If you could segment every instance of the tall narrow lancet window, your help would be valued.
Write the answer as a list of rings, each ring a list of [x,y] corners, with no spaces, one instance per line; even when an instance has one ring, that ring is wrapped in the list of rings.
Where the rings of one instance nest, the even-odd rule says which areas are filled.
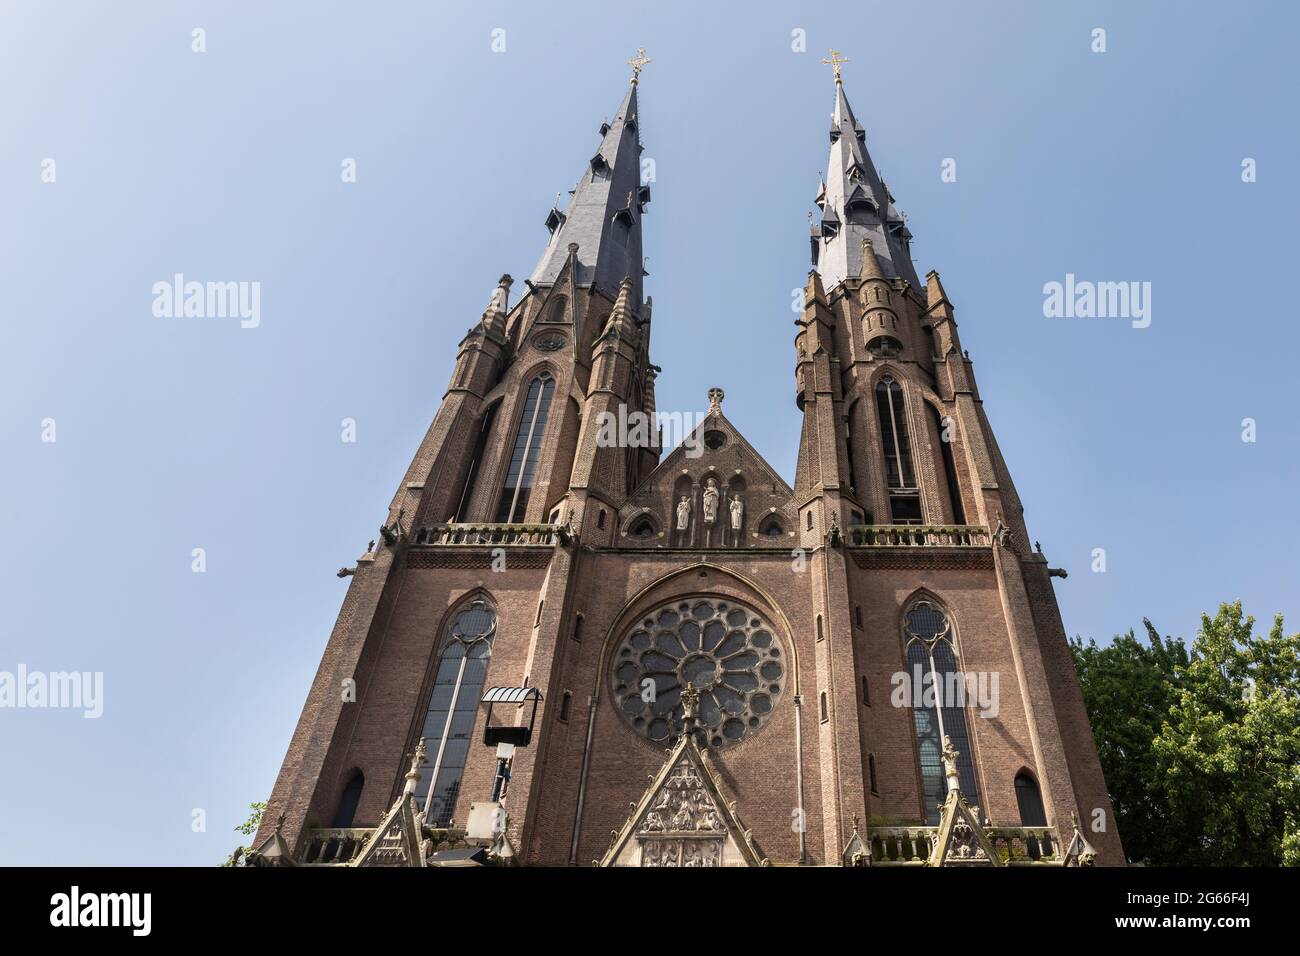
[[[425,811],[427,826],[444,827],[450,823],[457,800],[478,706],[481,698],[497,622],[496,610],[484,599],[476,598],[461,606],[452,616],[444,637],[422,732],[426,743],[427,761],[422,769],[416,793]]]
[[[1026,771],[1021,771],[1015,778],[1014,783],[1021,825],[1046,827],[1047,823],[1044,807],[1038,785],[1031,775]]]
[[[930,406],[934,421],[937,439],[939,443],[943,468],[952,509],[954,523],[961,525],[966,523],[964,511],[952,447],[952,439],[955,434],[955,422],[950,418],[945,418],[934,406]]]
[[[891,520],[897,524],[920,524],[922,520],[919,493],[914,473],[903,391],[899,383],[888,375],[881,379],[876,388],[878,412],[884,453],[887,482],[890,494]]]
[[[348,828],[352,827],[364,786],[364,773],[358,768],[352,775],[341,796],[332,825],[333,828]]]
[[[468,510],[477,482],[487,441],[491,431],[496,412],[501,405],[498,401],[488,409],[482,417],[471,460],[451,520],[456,521],[468,521]]]
[[[946,612],[930,600],[922,599],[912,604],[904,614],[904,632],[917,748],[922,780],[924,811],[928,825],[938,825],[940,805],[946,796],[946,783],[942,761],[943,737],[948,736],[959,755],[957,762],[959,784],[970,804],[980,804],[965,705],[966,685],[958,666],[951,622]]]
[[[519,423],[512,454],[497,510],[495,521],[509,523],[522,521],[526,512],[529,494],[534,480],[537,461],[546,426],[549,409],[555,386],[553,377],[544,371],[530,383]]]

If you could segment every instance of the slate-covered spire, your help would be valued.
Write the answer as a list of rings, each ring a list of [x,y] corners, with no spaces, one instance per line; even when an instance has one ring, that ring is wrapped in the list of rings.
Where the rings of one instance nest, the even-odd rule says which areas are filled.
[[[902,217],[894,207],[894,201],[867,152],[865,131],[853,114],[837,70],[835,85],[835,102],[830,133],[830,155],[826,179],[816,201],[821,211],[820,223],[814,226],[813,262],[821,276],[826,289],[830,290],[843,279],[860,275],[864,239],[870,239],[876,257],[886,277],[900,276],[916,287],[920,286],[908,249],[910,234]]]
[[[601,144],[582,174],[565,210],[553,209],[545,221],[553,235],[530,280],[540,286],[554,282],[568,258],[568,245],[575,242],[578,246],[578,286],[594,285],[611,299],[617,295],[623,278],[630,276],[633,281],[632,298],[635,310],[641,309],[643,269],[641,219],[650,197],[649,187],[640,184],[640,152],[637,83],[635,75],[613,119],[601,126]]]

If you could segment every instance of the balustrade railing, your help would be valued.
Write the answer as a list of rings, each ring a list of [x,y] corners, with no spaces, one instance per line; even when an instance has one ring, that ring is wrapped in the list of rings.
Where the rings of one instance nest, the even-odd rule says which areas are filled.
[[[360,854],[373,835],[374,830],[369,828],[320,828],[309,831],[307,841],[299,865],[342,865],[348,863]]]
[[[992,537],[985,526],[959,525],[946,526],[934,525],[853,525],[848,527],[846,534],[846,543],[851,547],[944,547],[969,548],[990,547]]]
[[[937,828],[916,826],[870,828],[868,835],[868,843],[870,847],[872,865],[925,865],[931,852]]]
[[[917,826],[887,826],[869,828],[867,841],[871,851],[871,865],[918,866],[926,865],[932,851],[938,828]],[[986,834],[1001,862],[1008,865],[1062,865],[1060,850],[1055,828],[1048,827],[986,828]]]
[[[1055,829],[1048,827],[1020,827],[1016,828],[995,828],[985,831],[991,843],[1003,862],[1012,865],[1043,863],[1060,864],[1059,853]]]
[[[490,524],[456,523],[425,525],[415,530],[410,540],[415,545],[492,547],[511,546],[552,547],[565,542],[568,533],[564,526],[547,524],[494,523]]]

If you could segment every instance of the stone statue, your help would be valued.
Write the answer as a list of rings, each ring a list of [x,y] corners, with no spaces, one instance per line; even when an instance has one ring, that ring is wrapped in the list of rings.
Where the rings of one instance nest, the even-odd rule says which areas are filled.
[[[688,531],[691,507],[689,497],[682,495],[676,509],[676,529],[679,531]]]
[[[730,526],[732,531],[737,533],[742,530],[744,506],[741,498],[738,496],[732,499],[730,506]]]
[[[703,503],[704,521],[707,526],[715,523],[717,516],[719,499],[720,495],[718,489],[716,479],[710,478],[707,482],[707,486],[703,494]]]

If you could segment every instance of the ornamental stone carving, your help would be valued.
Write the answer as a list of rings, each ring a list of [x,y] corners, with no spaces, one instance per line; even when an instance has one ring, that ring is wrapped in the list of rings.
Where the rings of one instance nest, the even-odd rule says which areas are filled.
[[[637,833],[637,838],[641,845],[641,865],[651,867],[683,867],[720,866],[726,829],[719,813],[694,767],[684,759],[674,769],[655,798]]]
[[[709,477],[703,495],[703,520],[706,525],[710,526],[716,523],[720,493],[715,479]]]

